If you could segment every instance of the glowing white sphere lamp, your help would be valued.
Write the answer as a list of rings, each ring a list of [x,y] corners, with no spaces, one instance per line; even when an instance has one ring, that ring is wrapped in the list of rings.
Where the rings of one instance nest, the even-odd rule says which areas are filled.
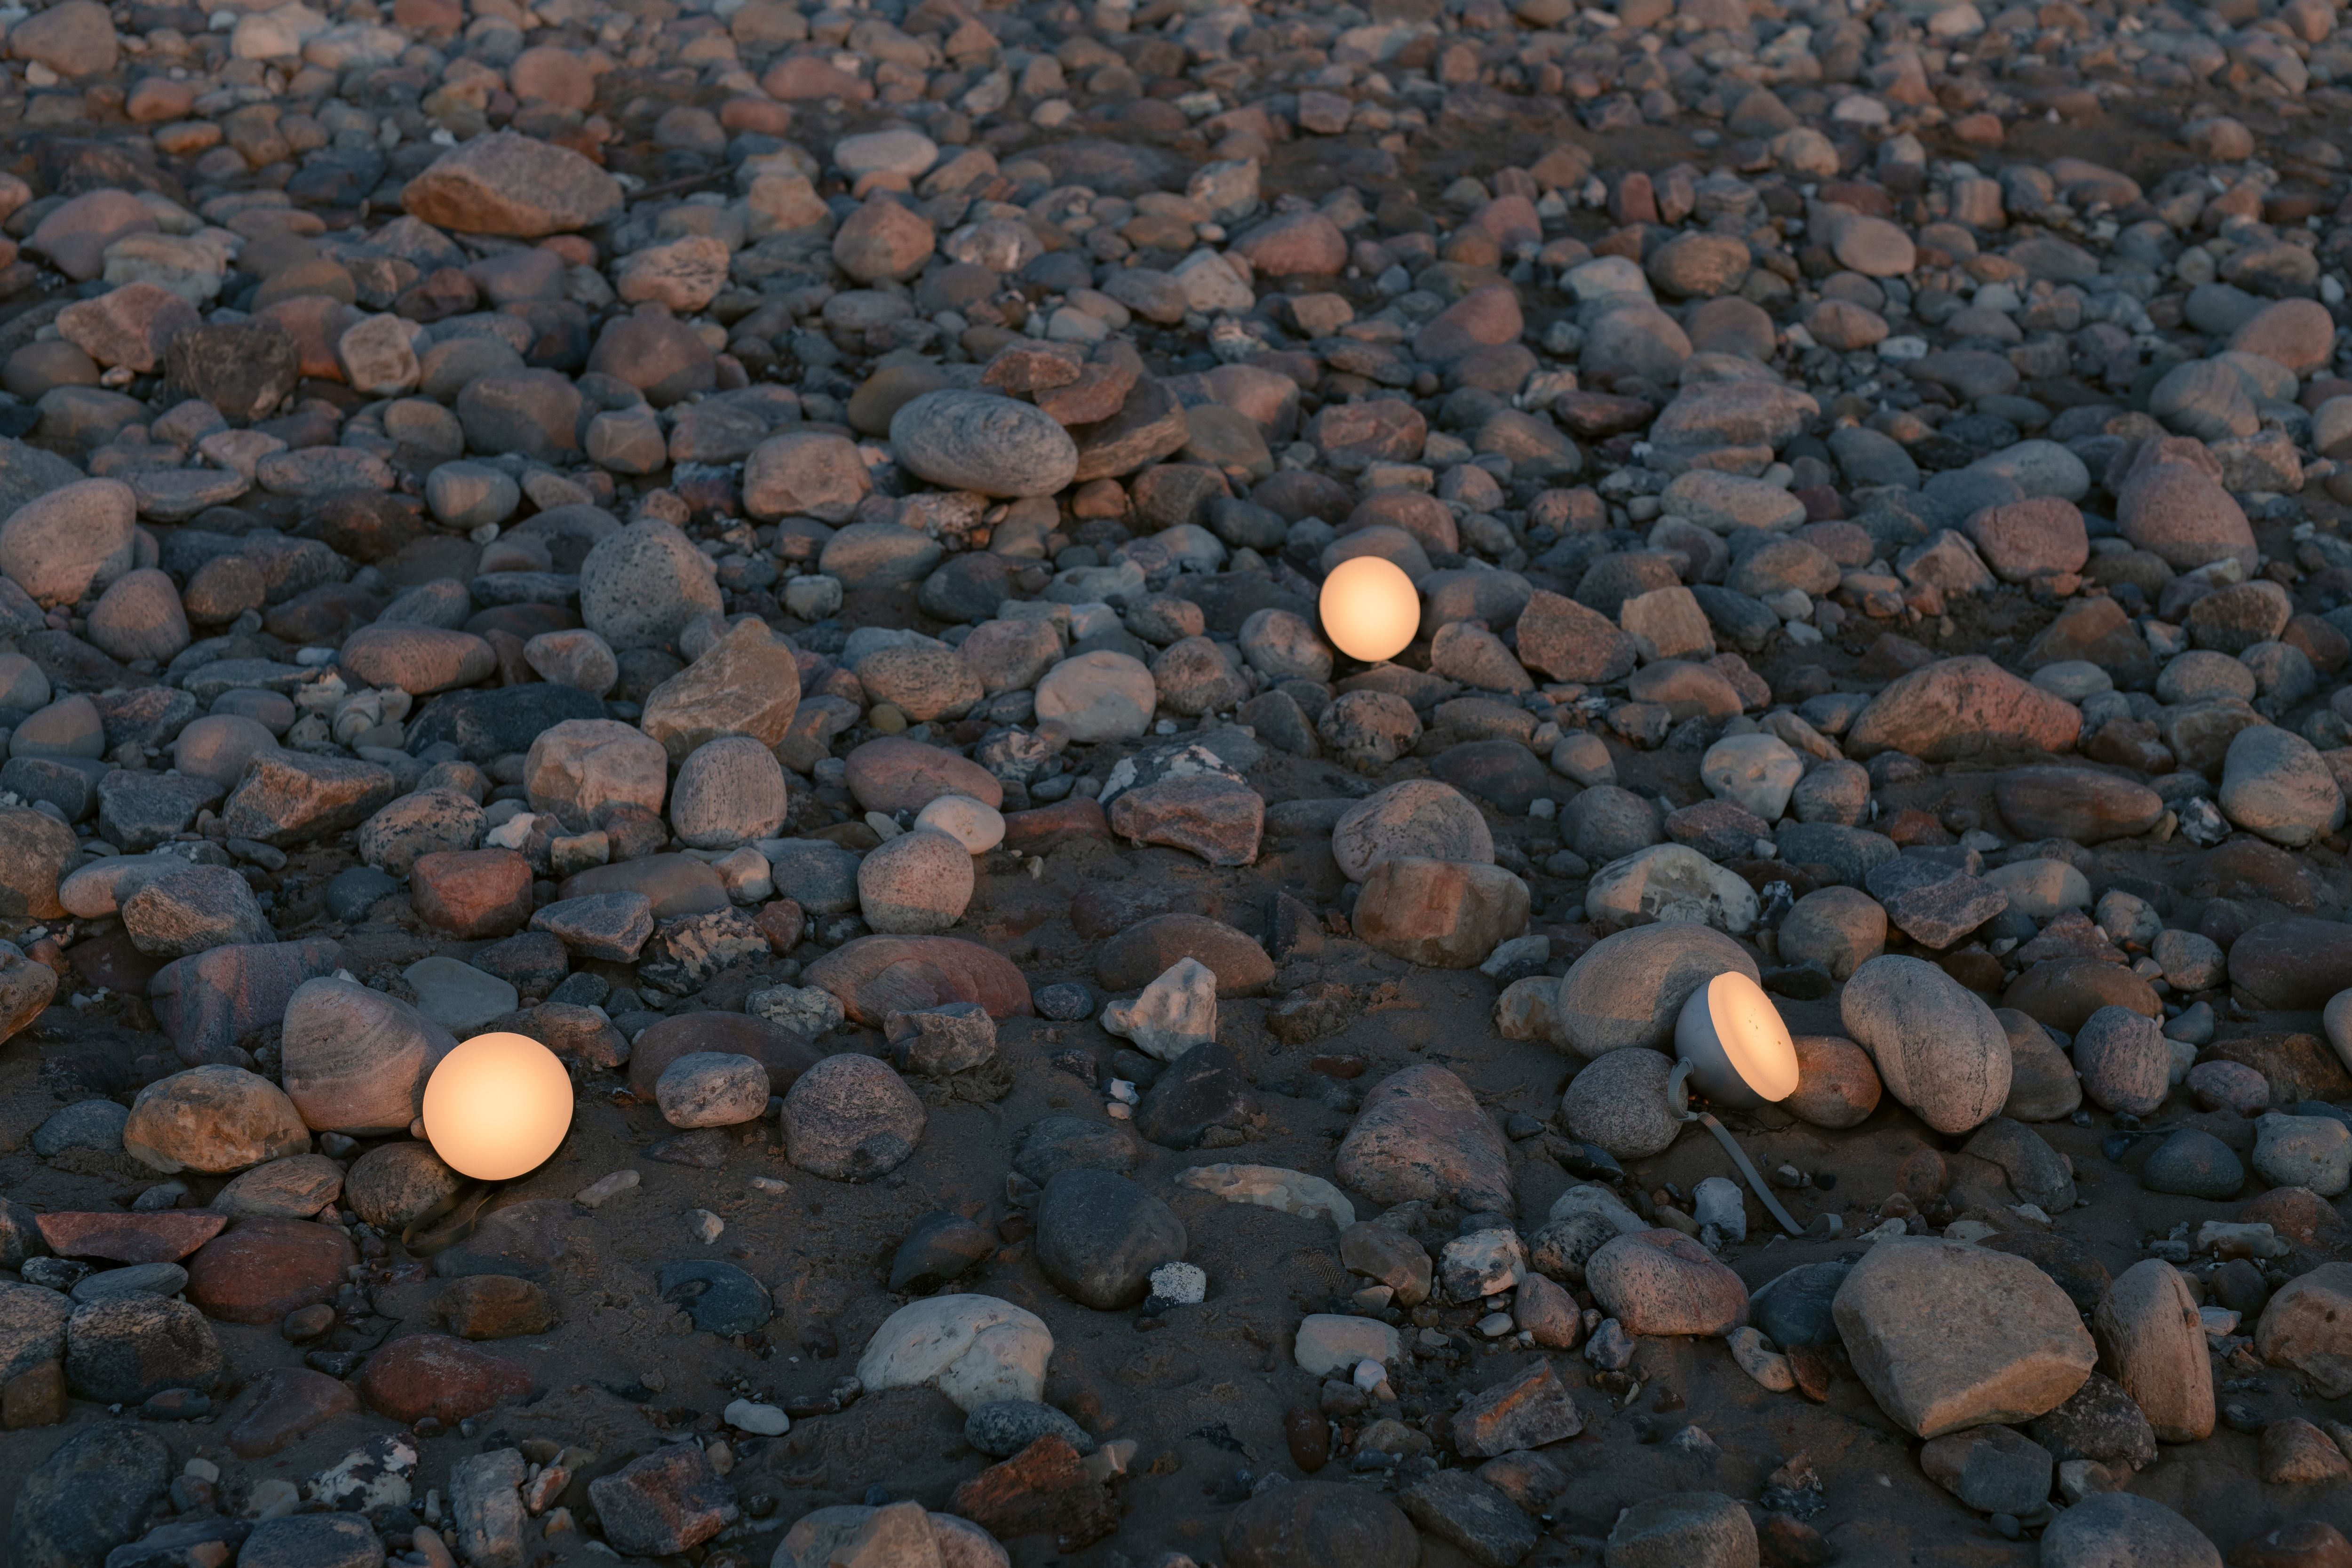
[[[1793,1042],[1776,1007],[1756,981],[1737,971],[1726,971],[1692,994],[1680,1012],[1675,1031],[1675,1055],[1690,1064],[1690,1084],[1706,1099],[1720,1105],[1750,1110],[1785,1099],[1799,1087],[1799,1066]]]
[[[461,1174],[481,1181],[504,1181],[528,1173],[552,1155],[568,1131],[573,1110],[573,1088],[562,1063],[541,1043],[517,1033],[493,1033],[471,1037],[448,1053],[433,1070],[424,1094],[422,1117],[426,1137],[438,1157]]]
[[[1325,634],[1344,655],[1367,664],[1388,660],[1409,646],[1418,629],[1422,611],[1417,591],[1404,572],[1387,559],[1365,554],[1341,563],[1328,574],[1319,592],[1318,608]]]

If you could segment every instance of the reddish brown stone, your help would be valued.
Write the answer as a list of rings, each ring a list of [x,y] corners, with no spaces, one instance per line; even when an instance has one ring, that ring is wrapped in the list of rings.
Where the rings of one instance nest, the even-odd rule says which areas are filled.
[[[862,808],[885,812],[919,811],[939,795],[965,795],[996,809],[1003,805],[1003,785],[992,773],[952,751],[902,737],[886,736],[860,744],[845,759],[845,784]]]
[[[2352,927],[2334,921],[2292,917],[2258,924],[2229,946],[2229,977],[2241,996],[2254,1008],[2315,1011],[2352,982]]]
[[[2262,1074],[2270,1086],[2272,1105],[2284,1106],[2309,1100],[2335,1101],[2352,1098],[2352,1079],[2325,1039],[2310,1034],[2267,1034],[2217,1042],[2201,1053],[2201,1059],[2238,1062]]]
[[[1220,996],[1254,994],[1274,979],[1274,963],[1262,946],[1241,931],[1214,920],[1186,913],[1156,914],[1121,931],[1106,942],[1097,955],[1097,977],[1105,988],[1116,992],[1139,990],[1183,957],[1194,958],[1215,974]]]
[[[1559,394],[1549,407],[1554,419],[1574,435],[1590,441],[1644,427],[1654,417],[1657,410],[1645,399],[1579,390]]]
[[[773,952],[780,955],[787,954],[800,941],[804,926],[803,911],[795,900],[787,898],[777,900],[763,906],[754,919],[754,924],[767,939]]]
[[[1882,826],[1885,835],[1899,846],[1925,845],[1929,846],[1948,845],[1952,837],[1934,815],[1918,808],[1909,808],[1894,814]]]
[[[618,1068],[629,1059],[629,1043],[599,1008],[572,1004],[545,1003],[531,1010],[529,1023],[521,1031],[543,1044],[559,1056],[603,1068]]]
[[[52,1361],[31,1367],[0,1385],[0,1429],[17,1430],[63,1422],[68,1411],[67,1390],[61,1363]]]
[[[186,1295],[210,1317],[225,1321],[273,1326],[297,1309],[333,1300],[346,1269],[359,1260],[351,1238],[340,1228],[307,1220],[247,1219],[234,1230],[207,1243],[189,1260]]]
[[[554,1307],[543,1289],[530,1281],[508,1276],[484,1275],[461,1278],[447,1283],[435,1301],[435,1310],[452,1334],[475,1342],[544,1332],[558,1321]]]
[[[428,1333],[398,1338],[373,1354],[358,1377],[358,1393],[372,1409],[398,1422],[414,1423],[429,1415],[449,1425],[487,1410],[503,1400],[528,1394],[532,1384],[527,1372],[513,1363],[447,1335]]]
[[[262,1374],[254,1403],[228,1434],[230,1448],[241,1458],[256,1458],[280,1451],[333,1416],[358,1409],[359,1399],[349,1385],[335,1378],[306,1367],[278,1367]]]
[[[1110,830],[1103,809],[1094,798],[1074,795],[1052,805],[1006,814],[1004,848],[1024,854],[1041,855],[1063,844],[1089,839],[1109,839]]]
[[[37,1226],[49,1249],[59,1257],[97,1258],[129,1264],[177,1262],[212,1240],[226,1223],[225,1215],[193,1210],[169,1210],[147,1213],[70,1212],[37,1215]]]
[[[1999,750],[2063,752],[2072,748],[2081,729],[2081,714],[2074,706],[2028,683],[1978,655],[1939,661],[1906,675],[1882,690],[1851,726],[1843,742],[1850,754],[1860,759],[1890,748],[1937,762]]]
[[[1795,1346],[1786,1352],[1799,1392],[1814,1403],[1826,1403],[1833,1373],[1831,1362],[1823,1351],[1809,1346]]]
[[[2074,1033],[2102,1005],[2121,1005],[2148,1016],[2160,1016],[2160,1004],[2145,980],[2129,970],[2089,957],[2064,957],[2038,962],[2020,974],[2004,994],[2003,1005],[2024,1013],[2043,1025]]]
[[[1167,779],[1120,794],[1109,810],[1113,828],[1138,847],[1156,843],[1187,850],[1217,866],[1243,866],[1255,859],[1264,822],[1265,801],[1255,791],[1229,778],[1208,775]]]
[[[1548,1361],[1539,1360],[1518,1374],[1476,1394],[1454,1417],[1452,1431],[1455,1447],[1462,1455],[1491,1458],[1517,1449],[1532,1449],[1577,1435],[1582,1428],[1582,1419],[1574,1400]]]
[[[520,930],[531,915],[531,871],[527,858],[511,849],[490,848],[461,851],[437,851],[418,857],[411,871],[410,898],[419,918],[436,929],[467,941],[508,935]]]
[[[2318,1520],[2305,1520],[2278,1527],[2239,1544],[2229,1559],[2230,1568],[2352,1568],[2352,1544],[2333,1526]]]
[[[1019,970],[1003,956],[975,943],[953,938],[874,935],[852,940],[815,961],[804,973],[807,983],[827,989],[840,1000],[850,1021],[878,1027],[889,1012],[919,1010],[954,1002],[977,1002],[995,1018],[1032,1014],[1028,985]]]
[[[2264,900],[2305,912],[2315,908],[2323,889],[2316,878],[2305,869],[2296,856],[2249,835],[2240,834],[2197,856],[2172,875],[2176,889],[2192,900]],[[2255,952],[2249,950],[2247,963],[2255,963]],[[2325,1003],[2315,1002],[2308,1005],[2315,1009]],[[2306,932],[2315,937],[2326,933]]]
[[[2269,1224],[2276,1234],[2295,1245],[2316,1249],[2332,1249],[2345,1245],[2352,1237],[2343,1218],[2329,1203],[2306,1187],[2271,1188],[2245,1205],[2238,1218],[2245,1224]]]
[[[1036,1534],[1052,1534],[1060,1552],[1070,1552],[1109,1535],[1118,1526],[1120,1508],[1108,1486],[1090,1478],[1080,1457],[1064,1437],[1049,1433],[1010,1458],[985,1469],[963,1482],[954,1492],[949,1511],[975,1522],[1003,1542]]]
[[[2092,769],[2073,767],[2036,767],[2008,770],[1996,784],[1996,799],[2002,816],[2011,827],[2027,837],[2064,837],[2087,846],[2144,833],[2161,817],[2166,808],[2160,796],[2137,782]]]
[[[590,1483],[589,1493],[608,1542],[632,1556],[665,1557],[687,1552],[720,1531],[740,1514],[731,1488],[712,1470],[703,1450],[689,1442],[662,1447]]]
[[[869,100],[875,93],[871,84],[839,69],[825,59],[811,56],[792,56],[778,59],[761,79],[761,88],[770,97],[786,102],[833,98],[854,101]]]

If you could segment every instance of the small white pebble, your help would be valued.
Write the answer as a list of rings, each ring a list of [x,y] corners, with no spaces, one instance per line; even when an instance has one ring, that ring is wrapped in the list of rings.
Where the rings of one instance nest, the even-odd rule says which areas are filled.
[[[612,1173],[593,1183],[575,1194],[573,1201],[582,1206],[593,1209],[611,1198],[637,1186],[641,1179],[639,1173],[633,1169],[625,1169]]]
[[[1207,1283],[1205,1272],[1197,1265],[1178,1261],[1161,1265],[1153,1270],[1149,1278],[1152,1297],[1178,1305],[1197,1305],[1204,1300]]]

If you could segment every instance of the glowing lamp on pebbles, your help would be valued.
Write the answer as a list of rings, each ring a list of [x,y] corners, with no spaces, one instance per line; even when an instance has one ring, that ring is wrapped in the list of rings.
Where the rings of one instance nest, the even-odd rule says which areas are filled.
[[[481,1181],[505,1181],[533,1171],[555,1152],[568,1131],[573,1110],[573,1088],[562,1063],[541,1043],[517,1033],[490,1033],[468,1039],[446,1055],[429,1078],[423,1099],[422,1118],[426,1139],[441,1160],[463,1175]]]
[[[1676,1113],[1703,1124],[1726,1152],[1758,1198],[1789,1235],[1802,1235],[1802,1229],[1772,1193],[1730,1134],[1711,1113],[1688,1110],[1683,1096],[1685,1082],[1716,1104],[1749,1110],[1787,1099],[1799,1086],[1800,1071],[1793,1042],[1775,1005],[1756,981],[1735,970],[1719,973],[1691,994],[1678,1016],[1675,1038],[1676,1063],[1668,1093]]]
[[[1675,1053],[1689,1068],[1690,1081],[1708,1100],[1729,1107],[1751,1110],[1786,1099],[1799,1085],[1799,1068],[1793,1042],[1778,1010],[1759,985],[1742,973],[1727,970],[1693,993],[1679,1014],[1675,1032]]]
[[[1318,607],[1325,635],[1346,656],[1368,664],[1388,660],[1409,646],[1419,627],[1421,609],[1417,590],[1403,571],[1389,560],[1367,555],[1342,562],[1328,574],[1320,590]]]

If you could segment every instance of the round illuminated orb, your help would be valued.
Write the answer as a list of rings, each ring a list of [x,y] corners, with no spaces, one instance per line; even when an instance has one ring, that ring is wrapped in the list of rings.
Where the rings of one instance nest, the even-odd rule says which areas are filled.
[[[1786,1099],[1799,1085],[1799,1068],[1793,1043],[1775,1005],[1758,984],[1741,973],[1727,971],[1691,994],[1680,1013],[1675,1032],[1675,1054],[1691,1064],[1690,1084],[1708,1100],[1730,1107],[1748,1109]]]
[[[1347,656],[1367,664],[1392,658],[1411,643],[1419,626],[1421,609],[1417,591],[1404,572],[1390,561],[1367,554],[1343,562],[1330,572],[1321,587],[1318,608],[1326,636]]]
[[[555,1152],[568,1131],[573,1109],[573,1089],[562,1063],[541,1043],[516,1033],[493,1033],[472,1037],[454,1048],[435,1068],[425,1090],[422,1117],[427,1140],[443,1162],[467,1177],[487,1181],[507,1180],[534,1170]]]

